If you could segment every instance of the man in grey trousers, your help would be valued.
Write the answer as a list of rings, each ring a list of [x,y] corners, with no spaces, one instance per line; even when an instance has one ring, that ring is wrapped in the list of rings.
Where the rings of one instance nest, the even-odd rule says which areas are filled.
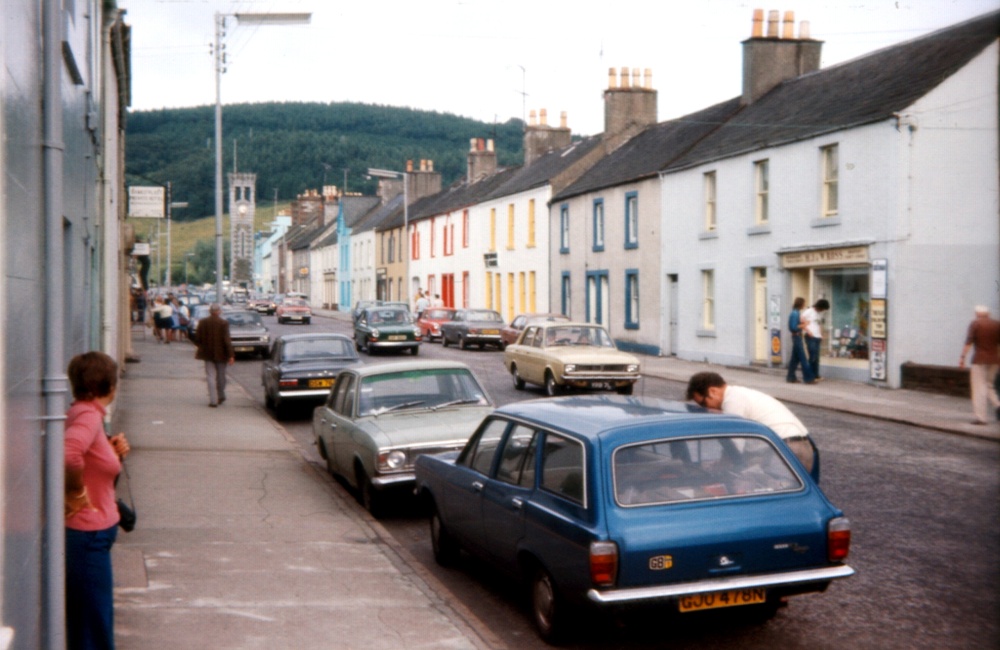
[[[229,322],[221,317],[222,307],[214,302],[210,307],[209,317],[199,320],[196,330],[196,341],[197,349],[195,358],[204,361],[209,395],[209,406],[214,408],[226,401],[226,366],[235,363],[235,355],[230,336]]]

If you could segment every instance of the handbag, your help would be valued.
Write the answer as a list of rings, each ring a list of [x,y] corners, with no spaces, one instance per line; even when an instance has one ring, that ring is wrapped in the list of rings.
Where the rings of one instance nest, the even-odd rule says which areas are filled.
[[[131,493],[130,479],[127,483],[127,489],[130,501],[132,501],[131,505],[120,497],[116,499],[116,503],[120,518],[118,524],[126,532],[131,532],[135,528],[137,521],[137,515]],[[122,468],[127,480],[129,477],[126,462],[122,461]]]
[[[127,504],[122,498],[118,498],[116,502],[120,518],[118,525],[126,532],[131,532],[135,527],[137,520],[137,515],[134,509]]]

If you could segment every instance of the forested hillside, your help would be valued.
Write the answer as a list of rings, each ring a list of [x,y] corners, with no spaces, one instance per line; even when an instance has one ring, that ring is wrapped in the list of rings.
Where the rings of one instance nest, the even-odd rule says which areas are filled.
[[[501,167],[521,163],[523,123],[515,118],[503,124],[489,124],[449,114],[359,103],[264,103],[223,106],[223,173],[233,172],[235,155],[237,171],[257,173],[258,204],[271,204],[277,192],[279,202],[286,202],[307,189],[318,189],[324,184],[343,187],[347,168],[347,190],[373,193],[377,183],[364,177],[368,167],[402,170],[407,160],[433,159],[435,170],[441,172],[444,187],[464,176],[470,138],[494,138]],[[214,106],[134,112],[127,117],[126,172],[128,185],[172,184],[174,201],[188,201],[189,208],[175,211],[174,218],[180,222],[214,214]]]

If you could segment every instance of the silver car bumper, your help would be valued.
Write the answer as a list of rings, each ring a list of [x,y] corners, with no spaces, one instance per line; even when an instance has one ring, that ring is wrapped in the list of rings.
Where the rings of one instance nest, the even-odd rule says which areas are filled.
[[[763,587],[788,586],[822,582],[849,577],[855,574],[854,569],[846,565],[781,573],[747,576],[737,576],[668,585],[605,590],[590,589],[587,593],[588,598],[595,603],[608,604],[633,602],[660,599],[667,599],[698,594]]]

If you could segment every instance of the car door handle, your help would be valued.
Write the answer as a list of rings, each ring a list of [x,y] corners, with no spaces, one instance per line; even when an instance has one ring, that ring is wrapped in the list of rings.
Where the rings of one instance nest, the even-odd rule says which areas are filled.
[[[481,492],[484,488],[484,484],[482,482],[478,481],[474,481],[471,485],[472,489],[477,492]]]
[[[523,506],[524,502],[522,498],[518,497],[514,497],[511,501],[512,507],[513,505],[514,510],[521,510]]]

